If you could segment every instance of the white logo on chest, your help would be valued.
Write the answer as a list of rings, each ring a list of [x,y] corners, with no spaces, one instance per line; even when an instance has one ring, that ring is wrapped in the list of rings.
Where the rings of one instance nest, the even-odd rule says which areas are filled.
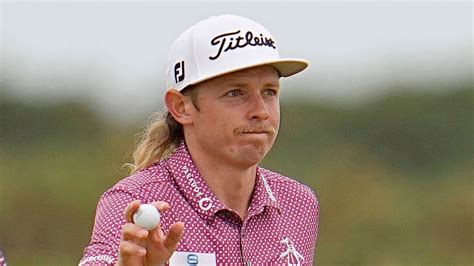
[[[200,187],[198,185],[192,173],[189,168],[186,165],[181,168],[186,179],[188,184],[190,185],[192,189],[196,194],[194,195],[196,198],[200,198],[198,204],[201,210],[206,211],[210,210],[212,208],[212,204],[213,204],[211,199],[206,197],[202,198],[201,197],[204,193],[202,192]]]
[[[286,238],[280,242],[287,245],[287,250],[280,255],[279,259],[286,257],[287,259],[287,264],[293,266],[300,266],[303,261],[304,261],[304,258],[295,248],[292,241],[288,238]]]

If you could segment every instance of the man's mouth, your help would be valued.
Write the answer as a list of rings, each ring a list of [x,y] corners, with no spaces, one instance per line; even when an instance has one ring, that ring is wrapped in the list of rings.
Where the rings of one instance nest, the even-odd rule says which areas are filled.
[[[276,133],[274,129],[272,127],[266,126],[264,127],[246,127],[238,128],[234,130],[234,135],[251,134],[268,134],[272,135]]]
[[[267,131],[245,131],[241,133],[245,134],[268,134],[271,132]]]

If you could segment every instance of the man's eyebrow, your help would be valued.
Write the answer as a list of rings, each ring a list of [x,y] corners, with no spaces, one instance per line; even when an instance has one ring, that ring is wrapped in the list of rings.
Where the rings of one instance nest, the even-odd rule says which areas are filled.
[[[228,81],[230,82],[226,82],[227,87],[228,86],[237,87],[245,87],[249,85],[247,83],[243,83],[238,81]]]
[[[280,83],[278,82],[268,82],[263,85],[266,87],[280,87]]]

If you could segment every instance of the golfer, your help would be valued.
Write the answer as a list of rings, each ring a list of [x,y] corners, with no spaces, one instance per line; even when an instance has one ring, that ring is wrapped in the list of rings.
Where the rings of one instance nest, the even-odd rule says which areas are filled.
[[[280,58],[276,39],[264,27],[250,19],[233,15],[222,15],[208,18],[189,28],[176,39],[169,54],[166,77],[167,89],[164,99],[168,112],[154,118],[147,127],[134,153],[134,161],[129,165],[133,172],[103,194],[97,206],[94,228],[90,242],[79,265],[258,265],[267,264],[290,265],[313,265],[318,230],[319,206],[316,196],[309,187],[280,174],[258,166],[270,150],[277,136],[280,123],[280,78],[293,75],[305,69],[309,63],[302,59]],[[148,231],[133,223],[133,215],[143,203],[152,203],[161,212],[161,222],[155,229]]]

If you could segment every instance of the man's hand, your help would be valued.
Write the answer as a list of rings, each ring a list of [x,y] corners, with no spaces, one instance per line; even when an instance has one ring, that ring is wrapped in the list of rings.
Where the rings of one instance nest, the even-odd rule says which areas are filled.
[[[119,248],[119,258],[118,265],[124,266],[129,265],[137,266],[140,265],[160,265],[166,263],[175,251],[184,231],[184,223],[178,222],[172,225],[169,230],[168,235],[164,235],[160,223],[155,229],[148,231],[133,223],[133,215],[138,209],[141,204],[139,200],[135,200],[128,205],[124,212],[127,223],[122,227],[122,237]],[[161,213],[168,210],[172,207],[166,202],[159,201],[152,203]]]

